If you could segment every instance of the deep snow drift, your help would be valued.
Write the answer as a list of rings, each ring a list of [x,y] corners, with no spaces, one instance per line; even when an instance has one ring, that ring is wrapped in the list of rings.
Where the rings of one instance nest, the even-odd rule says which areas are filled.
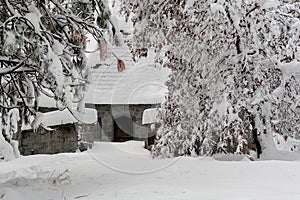
[[[298,187],[300,183],[300,161],[256,161],[252,162],[245,158],[238,162],[232,161],[217,161],[210,158],[196,158],[182,157],[174,159],[152,159],[148,151],[143,148],[143,143],[130,141],[125,143],[96,143],[94,148],[88,152],[52,155],[37,155],[19,158],[13,161],[0,163],[0,199],[7,200],[40,200],[61,199],[72,200],[76,199],[85,200],[111,199],[128,200],[146,199],[180,200],[184,199],[245,200],[257,199],[270,200],[283,199],[296,200],[300,199],[300,192]]]

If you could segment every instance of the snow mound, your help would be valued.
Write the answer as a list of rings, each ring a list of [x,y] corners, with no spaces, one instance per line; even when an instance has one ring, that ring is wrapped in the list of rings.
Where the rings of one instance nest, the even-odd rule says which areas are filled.
[[[110,156],[118,155],[121,152],[128,154],[132,154],[139,155],[137,154],[145,155],[149,155],[150,152],[144,148],[144,142],[142,141],[129,141],[125,142],[95,142],[95,144],[94,148],[89,151],[95,154],[102,154],[105,152],[110,152]]]
[[[120,173],[129,174],[144,174],[156,172],[168,167],[174,164],[179,158],[169,159],[153,159],[150,152],[144,148],[144,141],[129,141],[124,143],[100,142],[95,142],[94,148],[88,151],[91,157],[101,165],[109,169]]]
[[[300,161],[300,154],[297,152],[293,152],[278,150],[276,152],[270,151],[269,152],[268,149],[262,153],[261,158],[263,160],[270,160],[287,161]]]
[[[0,185],[14,185],[18,186],[23,185],[23,186],[28,185],[34,182],[39,182],[46,183],[44,182],[55,183],[69,183],[70,181],[68,174],[68,171],[62,162],[57,160],[55,156],[39,155],[41,156],[36,156],[22,157],[18,159],[8,162],[1,163]]]
[[[38,155],[22,157],[10,162],[0,163],[0,199],[11,200],[71,199],[94,200],[102,199],[107,200],[141,199],[146,200],[160,199],[167,200],[180,200],[184,199],[195,200],[201,199],[236,200],[280,200],[284,199],[293,200],[300,200],[300,195],[298,187],[300,183],[300,162],[283,162],[273,161],[251,162],[241,157],[242,162],[221,162],[209,157],[200,158],[186,157],[167,159],[152,159],[149,152],[143,148],[143,141],[130,141],[122,143],[95,142],[95,148],[83,153],[74,153],[51,155]],[[52,184],[69,176],[61,176],[67,168],[70,172],[69,175],[71,181],[67,184]]]
[[[241,154],[214,154],[213,157],[215,160],[222,161],[250,161],[249,157],[247,155]]]
[[[105,143],[109,145],[109,146],[111,145],[116,148],[118,148],[118,149],[131,154],[142,154],[144,155],[149,154],[149,151],[144,148],[144,142],[142,141],[126,141],[128,142],[117,143],[119,142],[111,143]]]

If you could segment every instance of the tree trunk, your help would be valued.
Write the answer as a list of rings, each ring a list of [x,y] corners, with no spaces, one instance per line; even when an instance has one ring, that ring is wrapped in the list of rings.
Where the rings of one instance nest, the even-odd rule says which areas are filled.
[[[1,160],[8,161],[15,159],[14,149],[12,145],[6,141],[2,133],[0,133],[0,162]]]
[[[276,158],[279,154],[279,150],[276,148],[271,130],[268,130],[261,134],[260,133],[259,139],[260,137],[260,142],[262,150],[262,157],[265,158]]]

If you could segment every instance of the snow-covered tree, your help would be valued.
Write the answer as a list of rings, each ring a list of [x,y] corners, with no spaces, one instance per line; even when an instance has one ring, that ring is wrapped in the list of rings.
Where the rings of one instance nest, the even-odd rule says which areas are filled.
[[[299,24],[300,2],[292,0],[280,1],[258,0],[185,0],[179,1],[169,0],[135,1],[124,0],[122,11],[134,21],[135,31],[135,42],[133,46],[133,56],[138,57],[143,56],[149,48],[153,48],[157,53],[156,61],[161,65],[173,69],[167,84],[170,92],[162,106],[161,117],[161,127],[158,132],[158,139],[153,149],[154,156],[170,157],[181,155],[211,155],[218,152],[233,153],[257,154],[274,152],[275,148],[273,137],[274,130],[281,130],[282,134],[298,134],[298,128],[294,128],[299,119],[299,103],[298,98],[300,78],[292,75],[299,72],[300,28]],[[292,74],[288,80],[284,82],[285,70],[292,61],[296,63]],[[282,95],[276,95],[279,89]],[[290,94],[290,99],[284,98]],[[286,123],[287,113],[289,118]]]
[[[21,124],[30,122],[34,128],[39,125],[41,115],[37,111],[39,96],[42,93],[56,100],[58,109],[68,109],[73,113],[81,111],[82,103],[77,103],[82,101],[89,79],[89,69],[86,64],[85,47],[87,43],[86,36],[89,33],[94,39],[103,41],[103,30],[114,27],[110,25],[110,12],[106,0],[6,0],[0,2],[0,80],[1,84],[0,91],[0,113],[1,117],[0,128],[1,132],[0,137],[0,159],[9,160],[18,156],[17,143],[12,140],[12,135],[20,129]],[[79,105],[76,109],[72,108],[75,102]],[[32,115],[35,119],[33,122],[29,119]]]

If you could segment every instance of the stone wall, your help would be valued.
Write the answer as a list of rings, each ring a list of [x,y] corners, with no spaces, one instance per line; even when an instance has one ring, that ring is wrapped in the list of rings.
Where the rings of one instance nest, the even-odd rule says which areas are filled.
[[[98,113],[98,123],[101,130],[95,133],[95,139],[102,141],[114,141],[114,133],[115,119],[119,117],[126,116],[130,117],[134,123],[134,133],[131,133],[135,139],[143,140],[147,136],[149,131],[149,126],[142,126],[142,116],[145,109],[158,107],[158,105],[145,104],[131,105],[97,105],[87,104],[86,107],[96,109]]]
[[[19,142],[19,150],[22,155],[41,154],[51,154],[67,152],[75,152],[78,147],[78,137],[77,130],[75,124],[66,124],[64,125],[52,126],[53,131],[48,131],[40,127],[35,133],[32,129],[30,130],[24,130],[18,134],[17,138]]]
[[[145,104],[139,105],[86,105],[86,107],[94,108],[97,110],[98,118],[98,123],[91,125],[80,125],[70,124],[55,126],[51,127],[54,131],[47,131],[41,127],[35,132],[32,130],[25,130],[18,134],[17,138],[19,142],[19,149],[22,155],[39,154],[52,154],[64,152],[75,152],[78,148],[78,133],[82,140],[90,144],[95,140],[102,141],[112,141],[116,140],[115,136],[116,118],[129,115],[134,123],[133,132],[129,134],[133,135],[133,139],[140,140],[144,140],[151,131],[149,126],[142,125],[142,116],[145,109],[158,107],[157,105]]]
[[[77,123],[76,125],[78,133],[79,145],[79,150],[81,151],[89,149],[91,149],[94,144],[95,138],[97,134],[98,133],[99,133],[101,129],[100,128],[99,123],[93,124],[87,124]]]

